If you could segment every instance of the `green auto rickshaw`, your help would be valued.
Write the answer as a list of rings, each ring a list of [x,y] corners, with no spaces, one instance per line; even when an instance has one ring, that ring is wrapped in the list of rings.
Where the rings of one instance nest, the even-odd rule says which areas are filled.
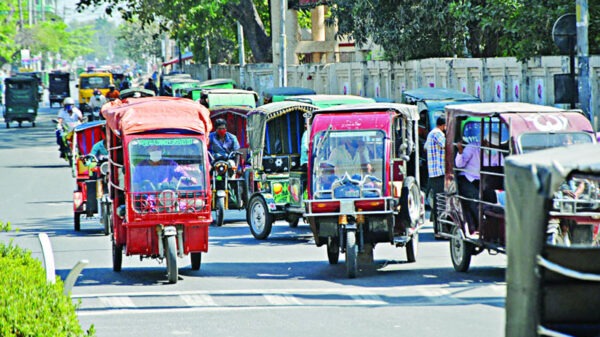
[[[10,122],[17,122],[20,128],[23,121],[29,121],[35,128],[35,120],[37,115],[39,98],[38,87],[38,81],[35,77],[25,76],[18,76],[14,77],[5,78],[5,105],[4,118],[7,128],[10,128]]]
[[[286,98],[294,96],[305,95],[314,95],[317,93],[313,90],[308,88],[298,87],[273,87],[263,90],[263,104],[268,104],[268,103],[284,101]]]

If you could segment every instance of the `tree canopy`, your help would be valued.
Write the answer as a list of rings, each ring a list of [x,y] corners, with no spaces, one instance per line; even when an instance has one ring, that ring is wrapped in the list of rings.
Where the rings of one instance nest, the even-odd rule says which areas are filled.
[[[364,44],[370,39],[377,44],[383,46],[388,59],[395,61],[433,57],[457,56],[462,57],[492,57],[513,56],[523,60],[534,56],[559,54],[551,35],[554,22],[563,14],[575,12],[575,0],[452,0],[406,0],[402,1],[386,0],[333,0],[331,9],[332,13],[332,20],[336,20],[339,27],[338,34],[353,37],[359,44]],[[589,41],[590,53],[598,53],[600,34],[600,3],[590,2],[589,8],[590,12]]]
[[[153,23],[157,24],[161,31],[166,32],[183,47],[188,47],[193,51],[196,58],[202,60],[206,60],[206,40],[210,46],[211,59],[215,62],[227,62],[235,59],[237,55],[237,21],[241,24],[244,30],[245,41],[251,52],[246,56],[251,56],[251,60],[257,62],[268,62],[272,59],[270,29],[263,21],[269,22],[268,0],[253,1],[249,0],[100,0],[79,0],[77,7],[81,10],[91,6],[106,5],[106,12],[110,15],[116,14],[128,21],[138,20],[143,28]]]

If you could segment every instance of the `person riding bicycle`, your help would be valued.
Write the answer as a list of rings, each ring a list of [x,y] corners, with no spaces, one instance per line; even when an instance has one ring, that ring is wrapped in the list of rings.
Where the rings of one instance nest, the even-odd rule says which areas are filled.
[[[83,120],[82,112],[75,106],[74,98],[68,97],[63,100],[63,108],[58,112],[57,119],[57,128],[55,132],[57,144],[59,145],[60,158],[66,158],[67,154],[69,151],[66,141],[72,137],[74,127],[81,123]]]

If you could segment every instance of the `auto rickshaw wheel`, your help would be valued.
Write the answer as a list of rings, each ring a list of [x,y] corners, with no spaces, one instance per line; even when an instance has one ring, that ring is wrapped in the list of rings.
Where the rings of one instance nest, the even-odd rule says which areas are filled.
[[[76,231],[80,231],[80,225],[81,217],[81,213],[75,212],[74,213],[74,230]]]
[[[110,210],[109,204],[103,203],[101,204],[102,212],[102,222],[104,229],[104,234],[107,235],[111,234],[111,215],[109,214]]]
[[[165,241],[166,241],[166,251],[167,271],[168,279],[169,283],[173,284],[177,283],[178,277],[178,272],[176,246],[176,238],[173,234],[173,236],[168,236]]]
[[[410,263],[416,262],[418,251],[419,233],[415,232],[412,237],[411,240],[406,243],[405,250],[406,248],[407,261]]]
[[[331,239],[327,244],[327,253],[329,264],[333,265],[338,263],[340,253],[339,242],[334,239]]]
[[[34,121],[31,122],[32,126],[33,127],[37,126],[36,125]]]
[[[400,220],[402,221],[406,228],[415,226],[419,220],[420,212],[420,191],[418,186],[414,177],[407,177],[404,182],[401,190],[400,205]]]
[[[20,120],[18,123],[18,127],[21,128],[22,127],[22,123]]]
[[[6,122],[6,128],[9,129],[10,127],[10,122]]]
[[[218,197],[216,201],[216,205],[215,214],[214,224],[219,227],[223,225],[224,221],[225,202],[225,198],[223,197]]]
[[[464,272],[468,271],[470,264],[473,251],[473,245],[463,240],[464,235],[460,226],[454,226],[452,233],[452,237],[450,240],[450,251],[452,262],[454,269],[458,272]]]
[[[194,270],[200,270],[201,264],[201,253],[199,252],[195,253],[190,253],[191,263],[191,269]]]
[[[358,266],[358,247],[356,243],[356,230],[346,230],[346,258],[345,260],[347,276],[349,278],[355,278],[357,274]]]
[[[118,272],[120,272],[122,268],[122,263],[123,247],[116,244],[113,237],[112,247],[113,261],[113,271]]]
[[[259,196],[254,196],[250,201],[249,206],[247,212],[247,221],[250,227],[251,232],[256,239],[260,240],[264,240],[269,236],[272,229],[273,219],[273,215],[269,213],[267,205],[263,198]]]

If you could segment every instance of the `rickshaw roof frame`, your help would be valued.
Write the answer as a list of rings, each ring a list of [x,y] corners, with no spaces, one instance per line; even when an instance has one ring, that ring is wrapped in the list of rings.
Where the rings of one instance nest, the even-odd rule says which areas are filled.
[[[75,132],[80,132],[89,129],[97,127],[106,125],[106,121],[105,120],[102,120],[98,121],[93,121],[87,122],[77,125],[74,129]]]
[[[356,104],[375,103],[376,101],[372,98],[365,97],[354,95],[317,94],[313,95],[298,95],[290,97],[285,98],[286,101],[295,101],[302,102],[314,105],[320,108],[327,108],[329,107],[347,104]]]
[[[107,103],[102,107],[101,112],[106,120],[106,125],[120,137],[124,135],[145,133],[160,130],[178,130],[203,134],[208,134],[212,128],[212,124],[209,110],[200,104],[189,99],[185,98],[162,96],[156,97],[130,98],[123,101],[117,100]]]
[[[567,110],[549,106],[517,102],[487,102],[483,103],[475,103],[463,104],[449,105],[444,108],[447,114],[451,113],[456,116],[464,115],[473,116],[480,116],[482,117],[510,113],[534,113],[557,112],[572,112],[577,110]]]
[[[402,102],[407,104],[407,97],[412,98],[411,102],[426,101],[464,101],[481,102],[481,99],[475,96],[453,89],[446,88],[424,87],[408,90],[402,91]]]
[[[216,118],[223,114],[230,112],[234,114],[242,117],[247,119],[248,117],[249,112],[255,109],[256,108],[252,108],[245,106],[218,106],[209,109],[211,114],[210,113],[211,119]]]
[[[293,101],[280,101],[266,104],[253,109],[248,114],[247,131],[248,137],[248,144],[251,149],[258,152],[265,147],[265,135],[266,125],[269,121],[297,110],[302,110],[306,113],[311,113],[318,109],[316,106],[305,103]]]
[[[545,234],[548,222],[549,201],[562,182],[573,173],[578,173],[600,175],[600,144],[579,144],[566,147],[559,147],[507,157],[505,162],[506,214],[506,221],[507,255],[508,260],[506,273],[507,285],[506,303],[505,307],[506,317],[505,331],[507,336],[522,336],[535,335],[537,331],[541,295],[540,284],[540,272],[537,259],[546,240]]]
[[[328,113],[326,114],[335,113],[367,112],[380,112],[388,110],[394,110],[408,120],[415,121],[419,121],[419,114],[416,106],[402,103],[366,103],[364,104],[348,104],[331,107],[324,109],[320,109],[314,112],[313,111],[313,116],[317,114]]]
[[[313,89],[301,87],[273,87],[263,90],[263,97],[270,100],[274,96],[286,96],[309,95],[314,95],[317,93]]]

